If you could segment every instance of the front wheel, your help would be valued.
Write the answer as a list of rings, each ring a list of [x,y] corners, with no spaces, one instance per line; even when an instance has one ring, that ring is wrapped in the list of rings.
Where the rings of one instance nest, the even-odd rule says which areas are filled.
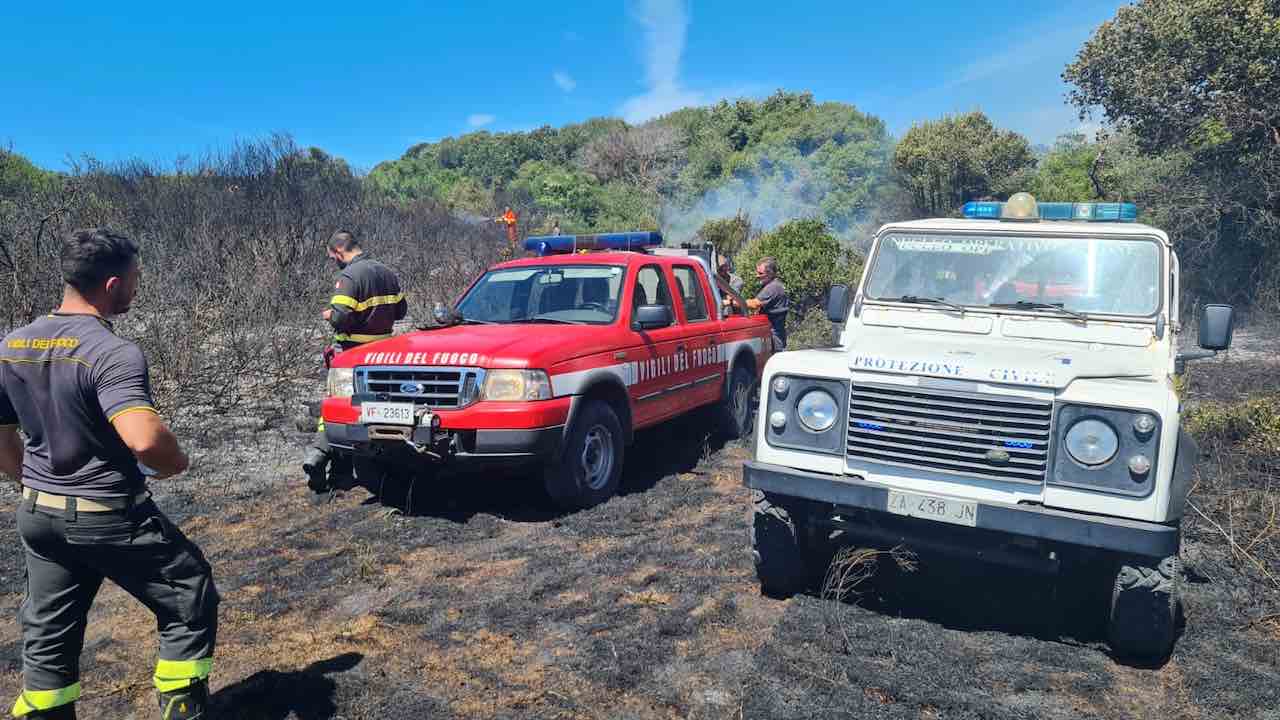
[[[1158,560],[1133,558],[1121,561],[1114,575],[1108,629],[1108,641],[1113,651],[1119,655],[1150,661],[1160,661],[1170,656],[1176,637],[1177,612],[1180,600],[1181,564],[1177,555]]]
[[[587,402],[572,424],[558,460],[544,469],[544,485],[547,493],[555,504],[565,510],[585,509],[606,501],[616,493],[620,483],[625,447],[622,428],[616,414],[608,404],[597,400]]]

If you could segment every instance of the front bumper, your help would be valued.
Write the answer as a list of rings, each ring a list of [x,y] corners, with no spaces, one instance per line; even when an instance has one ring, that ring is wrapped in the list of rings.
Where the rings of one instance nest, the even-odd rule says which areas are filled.
[[[1029,505],[1012,505],[977,502],[976,528],[959,527],[928,520],[906,519],[912,521],[904,524],[901,517],[887,512],[888,488],[850,476],[834,476],[756,462],[746,462],[744,469],[744,485],[752,489],[831,506],[833,513],[847,507],[891,519],[890,525],[896,528],[914,528],[922,536],[932,530],[947,534],[983,531],[1048,542],[1161,558],[1177,554],[1180,543],[1180,528],[1157,523],[1094,515]],[[902,533],[904,542],[911,543],[910,533]]]
[[[422,427],[412,428],[412,439],[370,438],[370,428],[362,424],[346,424],[327,421],[325,425],[326,438],[330,446],[359,456],[401,461],[479,463],[518,465],[552,458],[558,453],[564,432],[564,425],[530,429],[434,430]],[[374,434],[379,434],[375,425]]]

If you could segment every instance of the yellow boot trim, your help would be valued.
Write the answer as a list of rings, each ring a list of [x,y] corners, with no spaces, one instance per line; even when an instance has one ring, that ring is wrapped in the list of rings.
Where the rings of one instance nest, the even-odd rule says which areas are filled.
[[[158,660],[153,680],[156,688],[160,692],[170,692],[187,687],[200,680],[208,677],[211,671],[213,663],[212,657],[198,660],[184,661],[166,660],[162,659]]]
[[[48,710],[76,701],[81,696],[81,685],[79,681],[70,686],[55,690],[23,690],[19,697],[15,702],[12,712],[13,717],[22,717],[33,712]]]

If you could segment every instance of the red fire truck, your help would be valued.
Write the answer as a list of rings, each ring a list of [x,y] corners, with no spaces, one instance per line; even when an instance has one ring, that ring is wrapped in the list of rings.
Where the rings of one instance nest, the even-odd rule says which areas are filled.
[[[353,454],[358,472],[422,472],[459,464],[536,465],[549,496],[562,508],[584,508],[607,500],[618,488],[626,449],[635,431],[709,405],[720,429],[735,438],[749,432],[759,378],[772,351],[770,325],[765,316],[745,314],[743,300],[713,274],[714,248],[664,248],[659,233],[531,237],[524,246],[538,255],[489,267],[452,306],[436,306],[436,326],[358,347],[337,356],[329,372],[327,396],[321,407],[327,438],[334,450]]]

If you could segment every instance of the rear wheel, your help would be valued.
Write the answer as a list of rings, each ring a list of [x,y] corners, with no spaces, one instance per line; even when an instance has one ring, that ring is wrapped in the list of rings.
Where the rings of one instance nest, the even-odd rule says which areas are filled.
[[[562,509],[573,510],[591,507],[607,500],[617,492],[620,481],[625,449],[622,427],[615,412],[607,403],[597,400],[588,400],[572,424],[558,460],[544,468],[544,485],[548,495]]]
[[[750,436],[753,428],[755,389],[756,384],[754,376],[748,368],[742,364],[737,364],[734,368],[726,392],[719,405],[719,419],[722,430],[728,438],[737,439]]]

